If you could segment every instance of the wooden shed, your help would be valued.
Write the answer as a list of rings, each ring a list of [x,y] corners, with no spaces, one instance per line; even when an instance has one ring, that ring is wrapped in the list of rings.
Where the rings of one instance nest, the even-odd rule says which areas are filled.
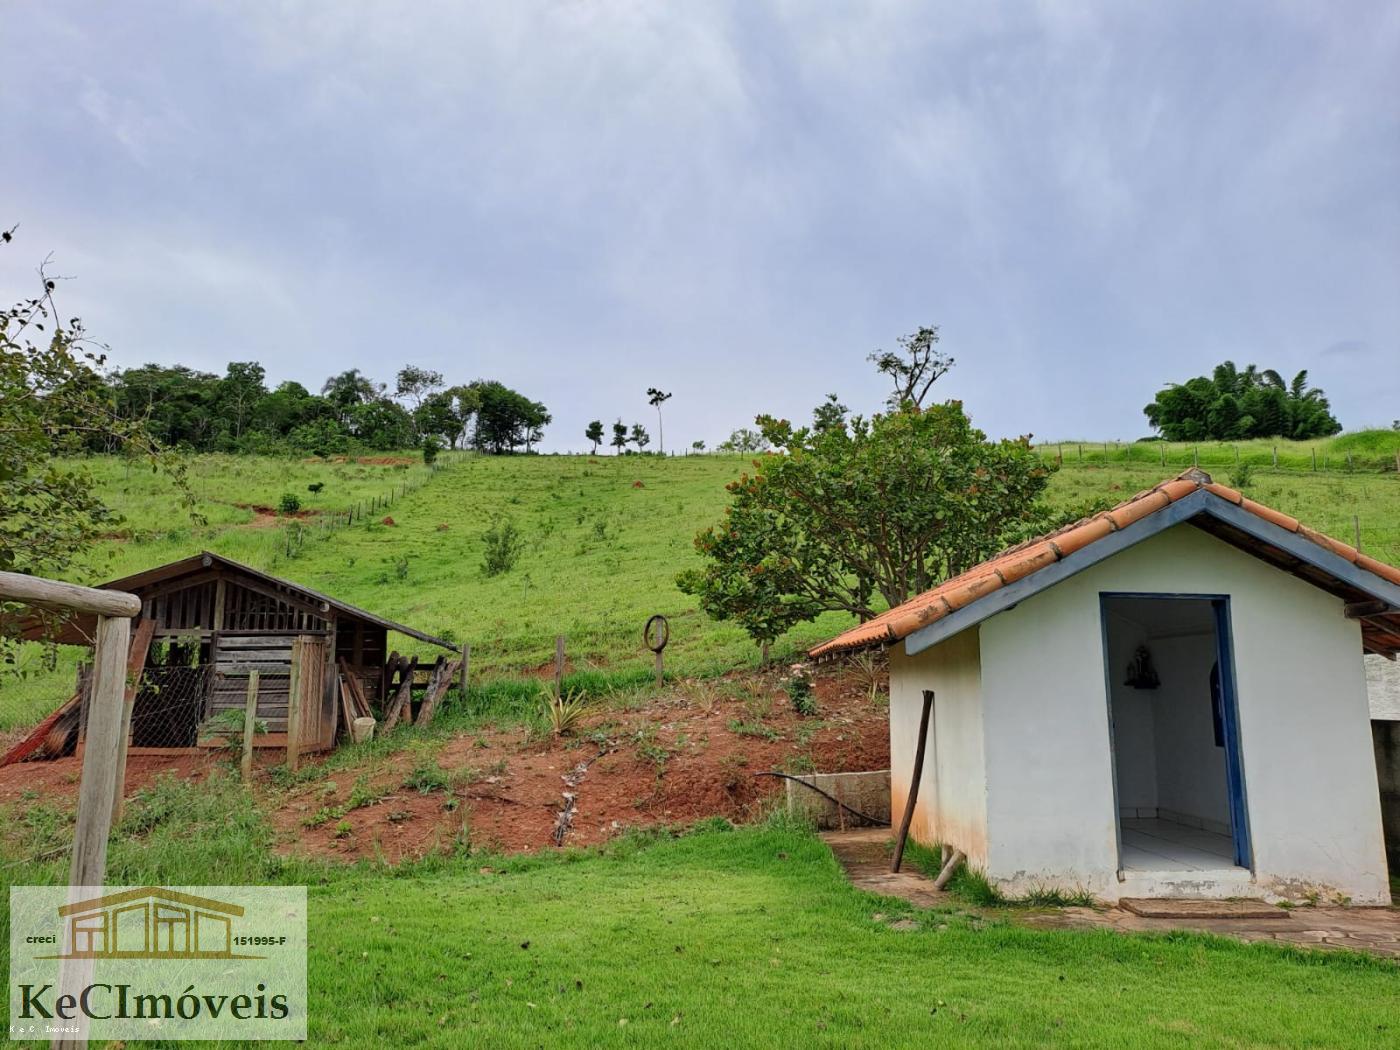
[[[388,650],[388,634],[394,632],[458,654],[454,643],[382,617],[289,580],[273,576],[211,552],[202,553],[101,585],[140,596],[144,609],[134,625],[132,663],[142,669],[131,715],[130,748],[187,748],[207,742],[211,725],[226,711],[244,712],[252,671],[259,673],[255,716],[266,730],[255,738],[256,747],[287,747],[291,687],[297,688],[299,751],[329,750],[349,731],[348,722],[357,715],[374,715],[380,721],[412,720],[415,683],[437,702],[459,664],[444,655],[425,680],[416,663]],[[89,646],[94,624],[80,615],[55,626],[34,620],[21,626],[21,636]],[[81,674],[70,720],[74,729],[81,725],[84,689]],[[55,740],[49,727],[50,741],[39,750],[60,754],[74,747],[73,739]]]

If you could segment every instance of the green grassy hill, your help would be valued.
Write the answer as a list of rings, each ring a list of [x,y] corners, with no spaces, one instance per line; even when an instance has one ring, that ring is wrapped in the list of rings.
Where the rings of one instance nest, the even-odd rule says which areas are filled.
[[[668,667],[692,675],[756,662],[757,653],[740,629],[708,620],[674,584],[675,574],[693,562],[693,534],[723,515],[726,483],[751,466],[747,457],[447,457],[435,472],[408,455],[355,462],[313,462],[251,457],[203,456],[192,460],[192,478],[207,525],[193,525],[178,507],[167,480],[114,460],[94,459],[89,466],[126,521],[84,583],[121,576],[207,548],[319,589],[430,632],[472,645],[476,671],[504,672],[536,667],[551,659],[555,634],[565,633],[574,666],[644,667],[651,658],[641,645],[642,624],[655,612],[672,619]],[[1379,471],[1391,442],[1386,431],[1319,442],[1330,470],[1310,470],[1312,443],[1279,443],[1281,468],[1273,469],[1271,447],[1240,446],[1242,462],[1268,461],[1252,468],[1248,494],[1352,543],[1359,523],[1362,548],[1400,565],[1400,474]],[[1065,442],[1063,465],[1051,484],[1051,499],[1068,507],[1099,497],[1124,498],[1197,460],[1228,484],[1236,474],[1233,446],[1088,445],[1081,460],[1076,446]],[[31,722],[61,698],[71,681],[73,652],[58,670],[0,684],[0,728]],[[497,514],[511,518],[527,543],[514,571],[491,579],[482,574],[483,533]],[[830,614],[789,634],[778,653],[780,658],[839,631],[850,622],[844,614]],[[283,492],[296,494],[311,516],[289,520],[256,508],[276,508]],[[1370,448],[1370,468],[1334,469],[1351,447]],[[344,511],[356,504],[361,515],[345,526]],[[1046,445],[1041,452],[1059,459],[1059,446]]]

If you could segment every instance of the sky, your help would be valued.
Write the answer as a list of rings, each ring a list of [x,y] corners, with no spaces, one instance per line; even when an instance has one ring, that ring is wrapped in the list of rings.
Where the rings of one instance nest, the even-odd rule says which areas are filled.
[[[717,441],[761,412],[802,420],[829,391],[861,413],[878,409],[887,387],[865,359],[921,325],[936,325],[956,364],[934,396],[959,399],[989,435],[1110,441],[1147,434],[1142,408],[1165,383],[1204,373],[1225,358],[1291,373],[1306,367],[1348,429],[1400,418],[1400,4],[1381,2],[974,3],[660,2],[359,3],[6,2],[0,84],[0,226],[20,225],[0,257],[0,288],[11,302],[30,292],[38,263],[51,252],[64,313],[80,314],[120,367],[156,361],[221,372],[229,360],[261,360],[273,383],[292,378],[316,390],[329,374],[354,366],[384,382],[405,362],[441,370],[451,382],[496,378],[548,405],[547,450],[582,449],[589,419],[656,422],[644,391],[663,388],[667,447]]]

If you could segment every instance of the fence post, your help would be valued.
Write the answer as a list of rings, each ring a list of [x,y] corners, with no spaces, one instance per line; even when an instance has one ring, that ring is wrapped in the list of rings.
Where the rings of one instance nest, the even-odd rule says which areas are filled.
[[[138,626],[132,638],[128,655],[122,709],[122,720],[118,738],[118,757],[114,776],[115,792],[112,821],[115,826],[123,818],[125,798],[124,786],[133,711],[135,701],[155,626],[155,620],[144,619]]]
[[[292,773],[299,769],[301,707],[300,688],[300,667],[303,648],[302,637],[298,636],[294,641],[292,649],[292,659],[289,682],[286,736],[287,746],[287,766]]]
[[[92,683],[87,717],[88,727],[82,763],[70,882],[71,886],[101,886],[105,875],[105,859],[116,790],[115,777],[125,684],[125,670],[130,639],[130,619],[122,617],[99,616],[97,621]]]
[[[1317,469],[1317,456],[1316,449],[1314,446],[1311,451],[1312,459],[1312,470],[1315,472]]]
[[[468,692],[469,672],[469,665],[471,652],[471,648],[470,644],[464,644],[462,648],[462,657],[459,675],[459,687],[462,694],[462,702],[465,704]]]
[[[1361,540],[1361,535],[1359,521],[1359,515],[1353,515],[1354,533],[1354,545],[1359,553],[1362,547]]]
[[[564,671],[566,638],[564,634],[556,635],[555,667],[554,680],[556,697],[562,697],[562,682]]]
[[[1272,464],[1274,468],[1278,468],[1278,452],[1276,444],[1272,449]]]
[[[253,759],[253,739],[255,734],[257,701],[260,675],[259,671],[253,669],[249,676],[246,699],[241,761],[241,775],[244,782],[251,779]]]

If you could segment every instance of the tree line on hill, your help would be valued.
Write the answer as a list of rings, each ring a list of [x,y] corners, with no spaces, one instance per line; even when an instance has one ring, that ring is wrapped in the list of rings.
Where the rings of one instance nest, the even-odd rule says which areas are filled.
[[[143,422],[150,435],[163,445],[201,452],[340,454],[356,449],[389,450],[416,447],[470,447],[491,455],[533,450],[552,418],[546,406],[492,379],[448,386],[441,373],[411,365],[399,369],[392,389],[353,368],[329,377],[315,394],[294,380],[269,388],[264,367],[256,362],[230,362],[223,377],[185,367],[150,364],[93,376],[118,419]]]

